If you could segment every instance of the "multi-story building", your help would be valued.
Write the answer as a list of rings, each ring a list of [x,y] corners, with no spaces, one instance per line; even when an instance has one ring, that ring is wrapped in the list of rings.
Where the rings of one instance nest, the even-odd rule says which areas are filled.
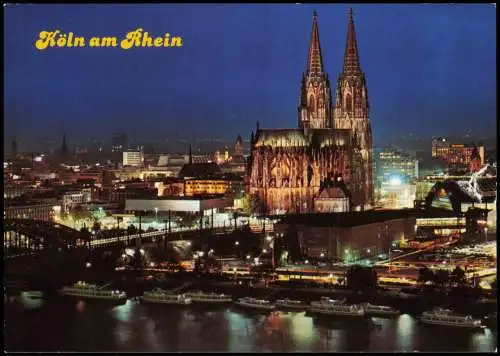
[[[190,197],[188,196],[209,195],[221,195],[225,194],[229,191],[230,187],[230,182],[226,180],[202,179],[186,179],[184,182],[184,195]]]
[[[410,209],[405,210],[390,210],[337,213],[287,215],[274,225],[275,232],[279,234],[293,234],[297,239],[301,252],[311,257],[319,257],[323,256],[330,259],[339,259],[349,263],[364,258],[376,258],[377,255],[386,254],[393,243],[415,237],[415,220],[420,212]]]
[[[392,178],[397,177],[402,180],[411,181],[418,178],[419,174],[418,164],[418,160],[412,157],[408,154],[391,149],[386,149],[378,153],[376,165],[377,169],[376,178],[376,182],[379,187],[384,182],[389,182]]]
[[[459,143],[453,143],[445,138],[436,138],[432,140],[432,157],[441,161],[445,166],[449,173],[464,173],[472,171],[473,172],[479,170],[484,165],[485,159],[485,149],[483,145],[478,145]]]
[[[123,166],[130,166],[139,167],[143,166],[144,162],[144,153],[141,151],[125,151],[127,152],[123,152]]]
[[[115,189],[109,192],[108,202],[115,202],[120,204],[120,206],[124,206],[126,199],[153,199],[157,198],[158,194],[158,190],[155,188],[125,188],[121,189]]]
[[[68,192],[64,193],[62,199],[63,211],[67,213],[73,209],[77,208],[78,207],[85,202],[86,202],[90,201],[91,195],[85,194],[84,196],[84,193],[80,191],[71,191],[73,192]],[[86,200],[85,198],[86,197],[90,200]]]
[[[27,219],[48,221],[52,221],[54,217],[61,212],[61,207],[59,201],[55,199],[31,200],[21,199],[16,199],[12,200],[5,200],[4,213],[4,219]]]
[[[30,184],[10,184],[4,187],[4,199],[9,199],[25,195],[29,196],[40,193],[46,193],[52,190],[51,188],[45,188],[33,186]]]

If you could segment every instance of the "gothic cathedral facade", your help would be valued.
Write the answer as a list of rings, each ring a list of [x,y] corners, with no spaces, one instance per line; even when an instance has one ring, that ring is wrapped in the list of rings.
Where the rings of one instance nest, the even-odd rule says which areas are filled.
[[[352,209],[369,209],[373,203],[372,148],[372,137],[369,116],[369,104],[365,77],[360,66],[352,9],[349,14],[346,45],[343,70],[337,81],[335,106],[333,106],[330,82],[324,66],[321,50],[316,11],[313,15],[313,23],[306,70],[302,77],[298,113],[298,129],[261,129],[257,123],[257,131],[251,135],[251,152],[248,168],[248,190],[251,195],[256,195],[261,202],[266,214],[287,213],[308,213],[314,210],[314,200],[327,184],[344,184],[348,191]]]

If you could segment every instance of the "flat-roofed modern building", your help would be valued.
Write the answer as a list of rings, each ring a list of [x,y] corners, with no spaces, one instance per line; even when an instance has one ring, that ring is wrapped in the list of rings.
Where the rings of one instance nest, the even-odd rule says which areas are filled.
[[[432,140],[432,158],[440,160],[446,167],[450,173],[476,171],[485,164],[485,149],[483,145],[479,145],[459,143],[454,143],[445,138],[436,138]]]
[[[144,153],[140,151],[125,151],[127,152],[123,152],[123,166],[132,166],[139,167],[143,166],[144,162]]]
[[[193,212],[191,213],[201,212],[213,209],[222,209],[234,206],[232,197],[159,197],[155,199],[127,199],[125,205],[125,211],[134,212],[132,211],[153,212]]]
[[[275,224],[275,231],[278,235],[290,233],[296,234],[301,251],[309,257],[324,257],[330,259],[338,259],[350,262],[366,258],[375,258],[379,255],[387,253],[392,243],[415,237],[415,221],[420,213],[417,209],[404,209],[402,210],[376,210],[356,212],[332,213],[288,215]]]

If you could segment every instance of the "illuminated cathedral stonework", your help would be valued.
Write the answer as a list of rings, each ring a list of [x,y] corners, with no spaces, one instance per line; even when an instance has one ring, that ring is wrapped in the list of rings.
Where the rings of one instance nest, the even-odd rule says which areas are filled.
[[[343,181],[348,188],[352,207],[369,208],[372,204],[373,194],[372,171],[372,149],[371,126],[369,120],[369,106],[365,79],[360,67],[352,11],[349,14],[349,21],[343,71],[338,79],[336,91],[336,106],[332,108],[332,99],[329,79],[323,65],[316,12],[313,16],[313,24],[306,71],[303,75],[301,82],[297,129],[261,129],[257,123],[257,132],[251,136],[251,152],[248,175],[249,193],[257,196],[265,203],[266,213],[275,213],[292,212],[303,213],[313,211],[314,201],[327,181],[332,182]]]

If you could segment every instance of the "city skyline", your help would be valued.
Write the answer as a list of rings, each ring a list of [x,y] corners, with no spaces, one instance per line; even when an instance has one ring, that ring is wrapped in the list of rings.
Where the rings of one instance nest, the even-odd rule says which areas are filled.
[[[47,5],[8,5],[6,9],[5,78],[5,140],[8,146],[12,138],[24,143],[39,140],[57,140],[66,132],[70,142],[80,144],[90,136],[108,137],[112,132],[129,132],[138,136],[155,138],[209,136],[232,138],[239,134],[247,141],[258,120],[262,127],[289,127],[296,122],[300,77],[305,68],[313,11],[317,10],[326,69],[334,81],[342,67],[348,5],[197,6],[161,5],[129,5],[100,7]],[[418,136],[471,134],[484,135],[494,130],[496,116],[495,8],[489,5],[355,5],[354,9],[361,62],[368,79],[371,110],[370,116],[375,144],[395,135],[413,133]],[[166,32],[183,37],[184,45],[180,48],[137,48],[127,51],[118,48],[80,49],[57,48],[39,51],[33,46],[40,31],[56,29],[86,36],[121,36],[139,26],[157,37]],[[76,9],[80,13],[77,19],[68,15]],[[181,124],[189,123],[189,133]],[[113,19],[104,22],[113,13]]]

